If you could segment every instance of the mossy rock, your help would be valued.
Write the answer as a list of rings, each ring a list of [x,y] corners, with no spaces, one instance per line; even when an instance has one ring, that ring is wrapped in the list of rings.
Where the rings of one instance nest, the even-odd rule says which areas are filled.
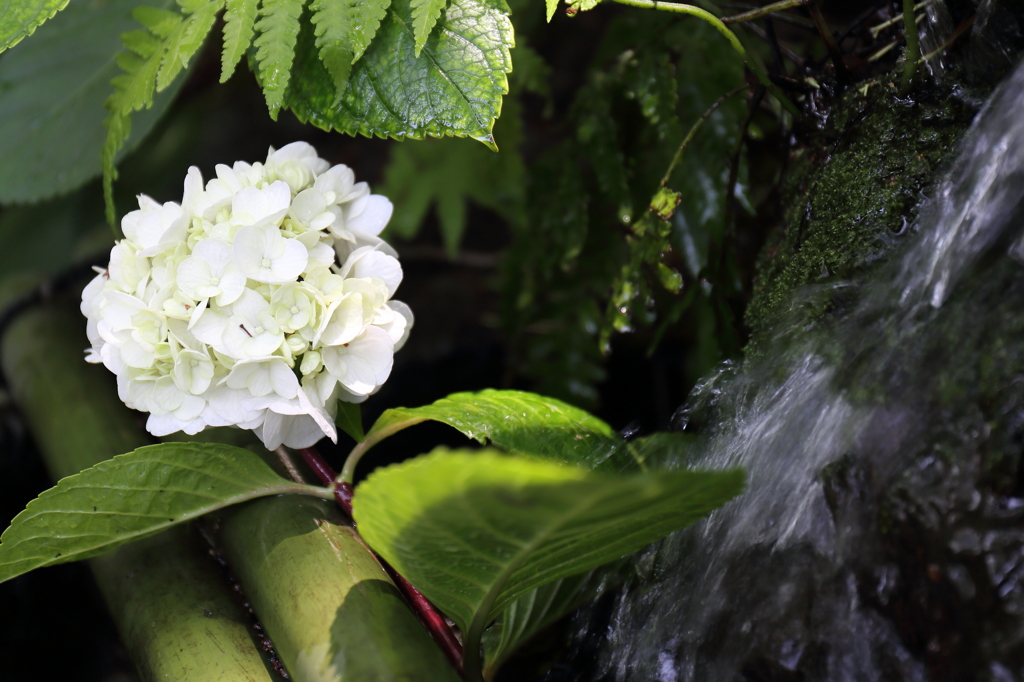
[[[905,99],[887,77],[851,88],[839,102],[824,128],[793,152],[783,188],[784,221],[771,233],[757,265],[753,296],[746,313],[746,322],[753,332],[750,350],[756,352],[761,338],[787,311],[795,290],[808,284],[848,279],[886,257],[910,235],[919,204],[940,177],[958,141],[973,119],[980,100],[965,96],[962,89],[933,88]]]

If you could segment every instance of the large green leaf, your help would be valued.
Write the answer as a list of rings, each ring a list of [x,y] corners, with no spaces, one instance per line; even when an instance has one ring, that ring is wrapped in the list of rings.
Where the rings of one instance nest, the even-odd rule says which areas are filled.
[[[44,492],[16,517],[0,538],[0,583],[39,567],[92,557],[131,541],[141,539],[214,510],[255,498],[286,493],[301,493],[331,498],[327,489],[292,482],[280,477],[255,454],[245,449],[219,444],[170,443],[140,448],[63,479],[53,488]]]
[[[52,17],[68,4],[68,0],[6,0],[0,8],[0,53],[20,42],[24,38],[30,35],[43,23]]]
[[[401,430],[428,420],[445,423],[481,443],[490,443],[503,450],[523,454],[558,463],[598,470],[621,470],[634,464],[623,439],[609,425],[585,411],[553,398],[521,391],[488,389],[477,393],[457,393],[422,407],[389,409],[380,416],[368,433],[362,447],[364,452],[381,440]]]
[[[583,573],[553,581],[525,594],[507,607],[498,621],[484,632],[483,641],[485,665],[484,678],[491,680],[500,667],[517,648],[539,632],[576,607],[582,597],[581,587],[591,573]]]
[[[504,0],[453,0],[431,33],[418,57],[414,38],[410,0],[394,0],[375,37],[361,59],[353,65],[348,84],[337,107],[334,80],[319,57],[311,24],[305,21],[299,37],[291,81],[284,103],[301,121],[348,134],[421,139],[428,135],[473,137],[493,146],[491,129],[501,110],[501,98],[508,90],[506,74],[512,69],[510,50],[514,43],[513,32]]]
[[[438,449],[428,455],[376,471],[357,488],[353,503],[355,519],[366,542],[460,626],[464,635],[467,679],[476,680],[482,669],[479,651],[483,629],[516,600],[540,586],[584,572],[639,549],[701,518],[743,490],[743,472],[736,470],[720,472],[676,471],[613,476],[532,459],[507,457],[493,450],[472,452]]]
[[[105,136],[103,104],[109,93],[111,79],[120,72],[114,58],[121,48],[120,34],[138,26],[130,15],[133,9],[143,5],[139,0],[110,0],[103,3],[75,3],[40,29],[33,38],[6,54],[0,62],[0,156],[0,203],[35,201],[72,190],[101,172],[100,153]],[[137,115],[130,140],[119,156],[123,155],[145,137],[173,99],[181,82],[155,97],[153,108]],[[164,0],[160,6],[174,7],[172,0]]]

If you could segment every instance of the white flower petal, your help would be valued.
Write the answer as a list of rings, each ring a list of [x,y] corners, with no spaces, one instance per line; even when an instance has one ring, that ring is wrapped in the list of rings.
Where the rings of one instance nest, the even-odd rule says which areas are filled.
[[[371,195],[356,202],[359,207],[359,212],[351,215],[346,215],[346,228],[351,231],[364,233],[373,236],[379,235],[391,218],[393,211],[393,205],[387,198],[381,195]]]
[[[270,283],[284,283],[295,281],[306,268],[309,257],[309,252],[297,239],[285,239],[284,244],[284,251],[280,256],[272,260],[270,269],[276,281]]]
[[[389,292],[389,297],[394,295],[403,278],[402,268],[398,260],[391,256],[376,250],[371,247],[362,247],[351,254],[341,268],[340,272],[341,276],[358,278],[375,277],[385,282]]]

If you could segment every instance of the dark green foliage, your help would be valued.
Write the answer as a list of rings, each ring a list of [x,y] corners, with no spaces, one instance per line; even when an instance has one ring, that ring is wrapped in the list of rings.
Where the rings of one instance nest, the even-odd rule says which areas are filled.
[[[667,182],[672,194],[658,197],[659,185],[681,140],[717,99],[743,84],[742,67],[726,41],[712,28],[693,18],[638,12],[624,14],[611,23],[566,117],[564,139],[559,146],[528,165],[527,218],[507,255],[502,277],[505,331],[517,342],[514,363],[519,374],[538,380],[538,391],[584,405],[596,404],[596,385],[604,379],[602,354],[610,353],[613,334],[651,327],[652,347],[695,301],[716,313],[703,317],[713,339],[728,309],[719,299],[736,290],[721,262],[708,263],[710,255],[726,253],[727,188],[746,103],[741,95],[723,103],[692,140]],[[739,167],[737,193],[742,196],[744,173]],[[660,216],[648,208],[656,198]],[[721,350],[712,349],[715,362]]]

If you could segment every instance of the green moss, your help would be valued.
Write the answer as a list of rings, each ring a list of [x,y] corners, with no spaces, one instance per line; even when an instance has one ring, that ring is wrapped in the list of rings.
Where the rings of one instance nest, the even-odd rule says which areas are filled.
[[[973,118],[974,108],[943,90],[912,101],[901,99],[896,87],[885,81],[850,89],[832,114],[824,130],[793,152],[783,190],[783,205],[789,207],[761,255],[754,284],[754,294],[745,318],[752,331],[752,349],[756,347],[760,336],[778,320],[795,289],[811,283],[846,279],[887,255],[905,239],[922,199],[939,177],[939,171]]]

